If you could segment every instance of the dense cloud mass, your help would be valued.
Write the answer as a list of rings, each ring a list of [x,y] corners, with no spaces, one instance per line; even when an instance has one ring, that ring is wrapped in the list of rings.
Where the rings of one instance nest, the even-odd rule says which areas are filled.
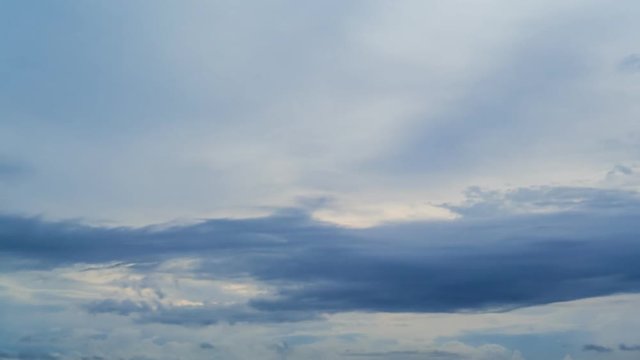
[[[152,272],[157,263],[179,257],[193,257],[201,261],[193,271],[203,277],[232,279],[245,274],[276,289],[271,295],[253,297],[247,306],[181,308],[173,309],[108,299],[89,304],[87,309],[93,313],[141,314],[139,321],[207,325],[219,321],[236,322],[295,321],[313,318],[314,314],[350,311],[421,312],[500,311],[516,308],[640,290],[640,246],[636,224],[640,221],[640,200],[635,192],[572,188],[517,189],[506,194],[478,193],[465,205],[453,208],[467,216],[457,220],[392,224],[364,229],[349,229],[313,220],[302,210],[285,210],[273,216],[250,219],[215,219],[191,225],[138,228],[106,228],[6,216],[2,217],[1,250],[14,266],[52,267],[78,263],[130,262],[142,272]],[[517,213],[520,208],[539,208],[541,213]],[[552,212],[541,211],[548,208],[559,209]]]

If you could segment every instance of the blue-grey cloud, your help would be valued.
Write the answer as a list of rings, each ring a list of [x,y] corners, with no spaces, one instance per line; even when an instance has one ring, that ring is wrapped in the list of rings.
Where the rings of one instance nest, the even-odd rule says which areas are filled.
[[[618,348],[622,351],[640,351],[640,345],[634,345],[620,344]]]
[[[316,221],[302,210],[287,210],[263,218],[207,220],[198,224],[172,227],[122,228],[91,227],[70,222],[56,223],[33,218],[3,216],[0,220],[0,251],[8,261],[4,262],[5,272],[13,266],[55,267],[65,264],[121,261],[134,262],[138,271],[153,271],[153,264],[171,258],[189,256],[203,259],[194,271],[197,276],[222,278],[248,274],[255,279],[276,288],[274,296],[253,298],[247,307],[218,308],[199,307],[150,309],[147,305],[109,300],[92,304],[87,309],[96,313],[136,314],[138,321],[193,325],[207,325],[220,321],[237,322],[299,321],[312,318],[318,314],[346,311],[435,312],[475,311],[500,311],[521,307],[640,290],[640,246],[636,224],[640,221],[640,200],[635,192],[577,188],[533,188],[519,190],[503,195],[483,196],[456,210],[467,215],[458,220],[393,224],[365,229],[348,229]],[[508,213],[509,209],[528,208],[532,206],[560,208],[552,212]],[[500,216],[489,216],[497,210]]]
[[[25,164],[15,161],[7,160],[0,157],[0,181],[7,180],[11,180],[16,178],[27,173],[29,169]]]
[[[613,349],[605,346],[594,344],[587,344],[583,346],[583,351],[591,351],[601,353],[606,353],[613,352]]]
[[[216,348],[211,344],[207,342],[203,342],[199,344],[199,348],[205,350],[211,350]]]
[[[636,72],[640,72],[640,55],[638,54],[630,54],[621,61],[618,67],[621,71],[634,73]]]
[[[87,305],[87,310],[91,313],[97,314],[98,313],[114,313],[120,315],[128,315],[132,313],[136,313],[152,311],[149,305],[145,303],[137,303],[130,300],[126,300],[118,301],[111,299],[106,299],[100,301],[94,302]]]
[[[346,352],[341,355],[348,357],[382,358],[387,359],[403,358],[412,359],[418,358],[422,359],[443,360],[459,360],[467,358],[465,355],[453,352],[440,350],[423,351],[413,350],[407,350],[403,351],[370,352]]]
[[[55,360],[61,358],[57,355],[52,353],[31,351],[14,352],[4,351],[0,350],[0,359],[5,360]]]
[[[258,310],[245,305],[220,305],[198,306],[182,306],[176,307],[157,304],[153,307],[145,303],[138,303],[128,300],[121,301],[110,299],[89,303],[86,308],[91,314],[103,314],[108,313],[120,315],[134,315],[137,322],[142,323],[157,323],[188,326],[207,326],[223,322],[228,324],[243,323],[265,323],[294,322],[317,319],[318,315],[311,311],[285,311],[268,312]]]

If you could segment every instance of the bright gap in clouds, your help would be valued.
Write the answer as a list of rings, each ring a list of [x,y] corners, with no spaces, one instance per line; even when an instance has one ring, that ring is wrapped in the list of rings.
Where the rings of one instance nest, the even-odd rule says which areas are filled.
[[[419,359],[458,360],[635,359],[640,352],[638,306],[640,250],[637,225],[640,214],[640,48],[638,42],[640,6],[632,1],[424,1],[169,1],[28,1],[0,3],[0,320],[0,359]]]

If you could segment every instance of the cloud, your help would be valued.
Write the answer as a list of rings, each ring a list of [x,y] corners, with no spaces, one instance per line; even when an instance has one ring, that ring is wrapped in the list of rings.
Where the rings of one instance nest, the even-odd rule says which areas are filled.
[[[206,342],[203,342],[199,344],[199,348],[200,348],[204,350],[211,350],[216,348],[211,344]]]
[[[9,194],[12,212],[44,213],[55,218],[82,217],[136,224],[204,216],[243,216],[261,206],[288,206],[299,196],[330,195],[343,201],[345,209],[375,209],[381,202],[404,205],[407,199],[450,198],[479,178],[498,179],[494,185],[530,183],[532,177],[547,182],[581,179],[584,168],[600,168],[602,155],[587,151],[602,138],[618,138],[635,127],[637,92],[625,90],[624,78],[605,75],[610,68],[609,53],[615,53],[614,65],[636,45],[637,21],[629,17],[638,6],[629,0],[618,6],[544,1],[517,6],[504,0],[471,5],[410,1],[390,7],[382,2],[326,2],[303,6],[292,0],[268,6],[248,3],[183,1],[179,4],[59,5],[54,16],[36,15],[24,4],[1,5],[11,19],[0,24],[3,30],[24,35],[28,42],[16,37],[4,45],[7,58],[0,59],[4,80],[0,140],[11,152],[25,157],[38,170],[34,177]],[[74,47],[69,38],[86,45]],[[566,142],[567,132],[577,136]]]
[[[417,357],[430,359],[455,360],[465,359],[466,357],[458,353],[439,350],[424,351],[410,350],[406,350],[404,351],[369,352],[346,352],[342,354],[343,356],[354,357],[381,358],[391,358],[402,357],[413,358]]]
[[[155,272],[163,261],[184,257],[199,259],[187,269],[194,277],[226,279],[245,275],[273,290],[266,294],[254,294],[247,303],[228,306],[215,305],[174,307],[109,299],[88,304],[90,312],[135,315],[138,321],[190,325],[206,325],[220,322],[280,322],[312,319],[320,314],[351,311],[421,312],[500,311],[522,307],[640,290],[640,268],[636,262],[639,252],[637,223],[640,219],[640,201],[637,193],[589,188],[546,187],[520,189],[505,193],[481,193],[466,204],[453,208],[465,216],[456,220],[390,224],[363,229],[347,229],[314,220],[303,210],[283,210],[267,217],[244,219],[214,219],[191,225],[136,228],[115,228],[93,227],[71,222],[47,222],[40,219],[3,216],[0,220],[0,250],[7,259],[3,266],[48,268],[78,263],[106,263],[105,270],[117,262],[134,263],[129,268],[144,274]],[[156,297],[162,297],[162,290],[152,287]]]
[[[128,315],[132,313],[137,313],[150,311],[151,309],[148,304],[140,303],[136,303],[130,300],[117,301],[112,299],[106,299],[100,301],[89,304],[86,307],[89,312],[93,314],[106,313],[114,313],[120,315]]]
[[[4,159],[0,155],[0,182],[5,181],[14,180],[20,176],[27,174],[29,172],[29,168],[23,163],[15,161]]]
[[[606,353],[613,352],[613,349],[611,348],[600,345],[594,344],[587,344],[582,347],[583,351],[591,351],[601,353]]]
[[[620,344],[618,348],[622,351],[640,351],[640,345],[632,345]]]
[[[1,351],[0,349],[0,359],[5,360],[56,360],[60,358],[57,354],[42,352],[24,351],[26,352],[15,352],[17,353]]]
[[[343,357],[350,357],[370,359],[387,359],[391,360],[412,359],[451,360],[522,360],[523,358],[519,351],[513,351],[499,345],[493,344],[486,344],[475,347],[458,342],[452,342],[422,350],[401,350],[360,352],[356,351],[347,351],[341,354]]]
[[[470,187],[465,193],[467,201],[458,205],[443,205],[449,209],[464,216],[481,217],[491,216],[496,217],[518,213],[572,211],[592,211],[597,210],[620,211],[637,211],[640,203],[639,193],[632,191],[583,187],[555,186],[541,186],[537,187],[518,188],[506,191],[493,191],[485,190],[479,187]]]
[[[639,200],[636,192],[578,186],[613,164],[621,164],[608,174],[606,186],[637,190],[637,144],[622,140],[637,129],[638,109],[637,2],[532,1],[518,4],[511,1],[329,1],[310,4],[289,0],[268,3],[227,1],[80,3],[62,0],[57,4],[0,3],[0,30],[8,34],[0,55],[0,144],[0,162],[0,303],[10,321],[0,332],[0,349],[13,340],[23,347],[57,343],[52,337],[27,337],[41,327],[78,329],[59,345],[73,358],[94,354],[115,358],[207,358],[213,354],[197,345],[212,340],[222,359],[228,349],[241,349],[229,359],[283,357],[312,359],[332,357],[312,352],[323,346],[344,351],[331,342],[300,345],[287,337],[314,335],[330,338],[340,325],[307,321],[336,318],[335,314],[385,318],[376,330],[383,332],[397,313],[500,312],[518,308],[614,294],[640,292]],[[425,332],[477,327],[458,314],[445,316],[452,324],[394,339],[408,344],[389,350],[387,333],[361,347],[362,357],[445,356],[454,350],[413,354]],[[334,201],[301,208],[270,211],[296,204],[296,198],[318,196]],[[120,227],[94,224],[147,224],[177,219],[175,223],[141,227]],[[321,219],[347,224],[378,224],[367,228],[348,229]],[[599,144],[611,138],[624,146],[604,150]],[[5,356],[19,357],[18,347],[8,345]],[[466,201],[451,203],[471,184]],[[581,324],[566,317],[553,326]],[[8,214],[43,214],[41,218]],[[558,359],[567,349],[554,349]]]
[[[160,304],[135,303],[129,300],[121,300],[107,299],[91,303],[85,306],[88,311],[93,314],[114,314],[126,316],[133,315],[138,323],[156,323],[187,326],[208,326],[223,322],[228,324],[245,323],[265,323],[294,322],[318,319],[317,315],[313,312],[305,311],[289,311],[267,312],[259,311],[243,304],[227,305],[210,304],[204,305],[194,305],[168,306]]]
[[[640,72],[640,55],[638,54],[631,54],[626,57],[619,63],[618,67],[620,71],[633,73]]]

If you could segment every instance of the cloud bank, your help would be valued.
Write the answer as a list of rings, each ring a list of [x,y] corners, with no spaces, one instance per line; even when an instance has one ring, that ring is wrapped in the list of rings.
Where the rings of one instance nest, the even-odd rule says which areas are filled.
[[[36,218],[5,216],[1,217],[0,250],[3,254],[5,271],[28,268],[51,268],[79,263],[131,263],[130,268],[143,274],[157,271],[159,264],[170,259],[190,258],[199,260],[189,271],[200,277],[230,279],[246,276],[270,288],[269,293],[250,297],[242,306],[169,307],[106,299],[89,304],[87,309],[94,313],[136,314],[138,321],[191,325],[205,325],[219,322],[275,322],[311,319],[319,314],[342,312],[464,312],[503,311],[516,308],[621,293],[632,293],[640,290],[640,246],[636,224],[640,219],[640,201],[636,192],[564,187],[560,188],[526,188],[500,194],[475,190],[466,203],[451,208],[464,215],[456,220],[388,224],[364,229],[349,229],[315,220],[303,209],[288,209],[267,217],[244,219],[213,219],[190,225],[135,228],[104,228],[69,222],[49,222]]]

